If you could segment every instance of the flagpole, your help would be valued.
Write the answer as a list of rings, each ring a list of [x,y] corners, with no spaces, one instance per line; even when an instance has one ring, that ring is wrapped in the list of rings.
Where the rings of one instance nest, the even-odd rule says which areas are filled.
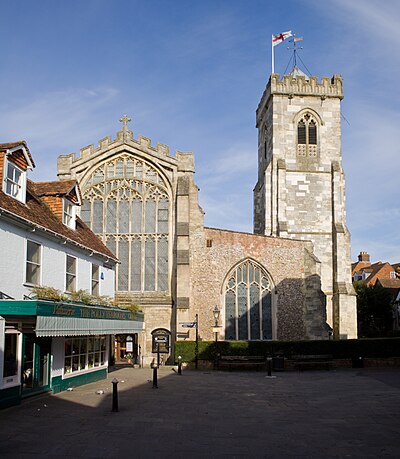
[[[272,75],[274,72],[274,49],[273,40],[273,36],[272,34],[271,41],[271,50],[272,66]]]

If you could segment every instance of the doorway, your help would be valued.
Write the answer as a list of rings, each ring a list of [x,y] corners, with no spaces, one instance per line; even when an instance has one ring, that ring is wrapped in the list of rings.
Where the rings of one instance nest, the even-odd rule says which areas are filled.
[[[22,396],[25,396],[39,392],[50,390],[50,369],[51,347],[51,338],[39,338],[33,333],[23,334],[22,372],[21,376],[22,380]]]
[[[116,363],[127,363],[128,359],[132,361],[132,363],[138,363],[138,334],[125,334],[123,335],[116,335],[115,340],[115,357]]]

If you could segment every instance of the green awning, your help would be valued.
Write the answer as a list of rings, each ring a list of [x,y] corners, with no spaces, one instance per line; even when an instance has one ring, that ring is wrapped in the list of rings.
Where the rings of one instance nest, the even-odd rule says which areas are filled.
[[[35,332],[38,337],[65,336],[106,335],[117,334],[138,333],[144,331],[144,314],[141,312],[133,312],[126,309],[112,307],[76,304],[64,302],[57,302],[37,300],[0,300],[0,315],[7,319],[21,317],[36,317],[36,325]]]
[[[86,319],[86,318],[46,316],[37,316],[35,332],[38,337],[65,336],[105,335],[117,334],[138,333],[143,331],[144,325],[142,321],[128,320]]]

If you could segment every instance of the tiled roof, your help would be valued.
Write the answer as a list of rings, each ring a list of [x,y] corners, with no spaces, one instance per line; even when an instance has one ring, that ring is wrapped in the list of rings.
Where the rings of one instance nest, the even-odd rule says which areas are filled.
[[[12,149],[20,145],[22,145],[24,146],[27,153],[34,168],[35,166],[35,164],[33,160],[32,156],[28,147],[26,141],[22,140],[18,141],[5,143],[1,143],[0,146],[0,151],[3,152],[7,150]]]
[[[382,287],[386,288],[395,289],[399,289],[400,287],[400,279],[391,279],[381,278],[378,280]]]
[[[34,191],[39,197],[46,196],[50,196],[63,197],[68,195],[71,190],[75,191],[77,196],[76,197],[81,204],[82,200],[82,196],[78,184],[76,180],[67,180],[63,181],[39,182],[32,182]]]
[[[73,186],[77,184],[77,180],[68,180],[64,181],[39,182],[31,182],[35,193],[37,196],[41,196],[45,195],[49,196],[62,196],[66,194],[70,191]]]
[[[62,222],[39,197],[35,192],[35,184],[28,180],[27,183],[26,204],[23,203],[9,196],[0,190],[0,209],[30,223],[37,225],[37,227],[53,233],[59,237],[76,244],[90,251],[93,251],[113,260],[117,260],[116,256],[111,252],[80,218],[76,218],[76,230],[72,229],[63,224]]]

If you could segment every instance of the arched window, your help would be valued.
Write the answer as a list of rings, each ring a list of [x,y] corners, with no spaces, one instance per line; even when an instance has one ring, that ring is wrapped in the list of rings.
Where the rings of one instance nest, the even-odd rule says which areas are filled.
[[[265,340],[272,339],[272,317],[271,294],[271,284],[267,272],[254,262],[250,260],[246,260],[232,270],[227,279],[225,287],[225,340]]]
[[[310,113],[305,113],[302,117],[298,122],[297,127],[297,151],[299,157],[304,157],[317,158],[317,122]]]
[[[169,223],[171,211],[171,204],[165,183],[157,170],[143,161],[127,155],[123,155],[99,166],[88,180],[83,192],[84,200],[82,218],[120,260],[120,264],[117,265],[116,290],[137,292],[156,291],[165,292],[169,291],[168,279]]]

